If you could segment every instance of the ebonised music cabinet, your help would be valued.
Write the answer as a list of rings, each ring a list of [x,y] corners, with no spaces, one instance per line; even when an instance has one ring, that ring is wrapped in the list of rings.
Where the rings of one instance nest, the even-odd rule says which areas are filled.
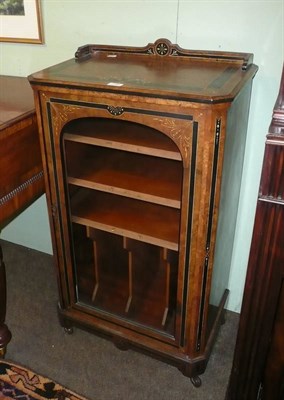
[[[201,383],[199,375],[204,371],[221,321],[228,294],[227,288],[246,134],[252,80],[257,70],[251,54],[220,52],[190,51],[173,44],[165,38],[143,47],[125,47],[105,45],[88,45],[80,47],[72,59],[29,76],[34,91],[45,173],[48,204],[59,288],[59,314],[62,325],[69,330],[74,325],[89,327],[108,336],[121,348],[136,347],[177,366],[198,387]]]

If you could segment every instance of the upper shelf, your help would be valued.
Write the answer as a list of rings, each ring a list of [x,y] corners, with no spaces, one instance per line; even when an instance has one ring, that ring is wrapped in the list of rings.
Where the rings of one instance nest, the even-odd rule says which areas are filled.
[[[81,118],[73,121],[64,128],[64,137],[66,140],[121,150],[148,155],[176,160],[181,160],[181,155],[177,147],[173,141],[165,135],[158,131],[149,127],[125,121],[97,118],[95,120],[91,118]]]
[[[191,51],[172,44],[166,39],[159,39],[154,44],[150,44],[144,47],[132,47],[89,45],[81,47],[77,50],[75,58],[54,66],[32,75],[28,78],[34,84],[46,84],[58,87],[100,91],[119,93],[129,93],[141,96],[180,99],[206,103],[216,103],[232,101],[246,81],[252,78],[258,69],[252,62],[253,54],[211,51]]]
[[[180,208],[181,204],[180,198],[182,189],[182,167],[181,163],[171,160],[128,153],[106,149],[92,147],[71,142],[67,142],[65,147],[67,156],[67,166],[68,182],[74,185],[90,188],[154,203],[176,208]]]

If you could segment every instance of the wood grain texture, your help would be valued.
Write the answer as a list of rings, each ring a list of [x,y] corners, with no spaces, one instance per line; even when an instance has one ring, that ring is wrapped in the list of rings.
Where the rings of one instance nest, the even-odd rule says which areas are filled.
[[[208,324],[209,305],[221,186],[224,150],[228,111],[232,110],[231,122],[244,117],[235,134],[245,136],[250,93],[251,81],[258,68],[251,63],[252,55],[236,53],[193,52],[182,49],[166,40],[161,39],[143,48],[109,46],[86,46],[78,50],[76,58],[32,75],[29,79],[34,89],[46,180],[47,194],[59,288],[60,305],[59,312],[62,324],[82,324],[106,334],[125,347],[132,345],[175,365],[198,386],[200,381],[197,375],[204,372],[221,321],[228,290],[222,290],[213,322]],[[230,107],[236,96],[243,106]],[[237,154],[242,156],[243,148],[236,149]]]

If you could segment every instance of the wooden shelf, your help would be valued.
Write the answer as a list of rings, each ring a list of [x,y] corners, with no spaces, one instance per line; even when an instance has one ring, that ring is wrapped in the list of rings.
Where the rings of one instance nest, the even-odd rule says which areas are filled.
[[[97,118],[86,118],[73,121],[64,128],[64,139],[72,141],[100,146],[149,155],[181,161],[181,155],[175,143],[167,136],[152,128],[135,123],[125,121]]]
[[[173,208],[157,205],[123,197],[87,189],[80,188],[71,199],[71,220],[77,223],[112,233],[173,250],[178,251],[180,211]]]
[[[70,155],[67,161],[67,168],[68,182],[75,185],[120,195],[177,208],[181,207],[182,166],[180,162],[176,161],[142,155],[127,153],[120,151],[100,148],[83,144],[66,142],[66,153]]]

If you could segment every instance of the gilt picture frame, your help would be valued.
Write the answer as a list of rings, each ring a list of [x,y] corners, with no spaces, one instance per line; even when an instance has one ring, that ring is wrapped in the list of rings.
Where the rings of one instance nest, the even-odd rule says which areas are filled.
[[[42,20],[40,0],[0,0],[0,42],[28,43],[33,44],[43,44],[43,37]]]

